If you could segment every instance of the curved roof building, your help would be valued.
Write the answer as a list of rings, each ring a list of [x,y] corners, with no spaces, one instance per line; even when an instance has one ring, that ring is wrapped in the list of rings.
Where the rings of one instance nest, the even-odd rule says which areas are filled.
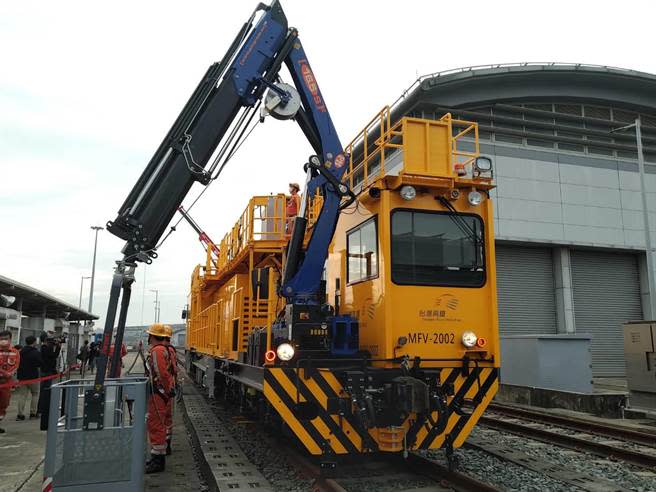
[[[609,131],[633,122],[640,113],[643,129],[643,139],[647,160],[656,161],[656,75],[616,68],[575,64],[532,64],[499,65],[465,68],[428,75],[417,80],[395,104],[395,115],[441,115],[448,111],[467,119],[477,120],[486,140],[502,143],[524,144],[524,146],[611,157],[635,159],[635,133],[631,130],[609,136]]]
[[[653,318],[649,308],[644,226],[634,128],[610,133],[640,117],[646,167],[646,182],[652,237],[656,238],[656,184],[656,159],[656,75],[615,68],[577,64],[529,63],[472,67],[422,76],[393,106],[393,119],[403,115],[436,118],[448,112],[459,118],[479,122],[480,152],[494,159],[497,187],[494,192],[500,322],[501,336],[579,334],[592,335],[592,365],[594,376],[624,376],[623,321]]]

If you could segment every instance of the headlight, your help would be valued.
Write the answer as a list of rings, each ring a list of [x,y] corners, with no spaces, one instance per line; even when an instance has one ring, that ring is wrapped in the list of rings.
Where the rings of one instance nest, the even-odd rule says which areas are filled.
[[[492,160],[488,157],[477,157],[475,161],[474,160],[474,165],[477,170],[481,172],[491,172],[492,170]]]
[[[282,343],[277,347],[276,352],[279,359],[283,361],[290,361],[293,357],[295,352],[294,348],[291,344],[287,343]]]
[[[414,199],[416,196],[416,190],[414,187],[409,185],[406,185],[400,188],[400,195],[403,199],[408,201]]]
[[[462,339],[461,339],[464,346],[468,348],[472,348],[476,345],[477,341],[477,337],[475,333],[471,331],[467,331],[462,334]]]
[[[481,193],[475,190],[473,190],[469,192],[468,196],[468,200],[469,204],[473,206],[477,206],[480,205],[483,200],[483,197]]]

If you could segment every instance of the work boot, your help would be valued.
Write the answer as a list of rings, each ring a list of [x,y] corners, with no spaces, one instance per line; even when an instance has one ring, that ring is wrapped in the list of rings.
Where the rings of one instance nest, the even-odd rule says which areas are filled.
[[[24,421],[26,416],[18,414],[20,415],[17,415],[16,420],[17,421]]]
[[[171,441],[171,439],[167,439],[167,442],[166,455],[169,456],[172,454]]]
[[[165,455],[155,455],[151,454],[151,459],[147,461],[145,473],[147,474],[163,472],[165,469]]]

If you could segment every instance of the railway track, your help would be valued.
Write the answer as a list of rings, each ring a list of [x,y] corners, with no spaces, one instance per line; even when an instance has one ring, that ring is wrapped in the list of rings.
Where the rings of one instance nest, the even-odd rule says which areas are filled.
[[[471,471],[452,471],[438,462],[442,453],[436,453],[434,458],[420,454],[410,454],[407,460],[383,455],[373,455],[353,466],[350,459],[340,465],[335,478],[322,477],[320,467],[291,441],[286,441],[278,435],[273,435],[253,420],[234,417],[229,411],[223,416],[242,429],[240,433],[259,436],[237,439],[244,450],[263,447],[273,451],[263,451],[265,456],[276,456],[276,463],[287,462],[284,473],[293,478],[292,482],[304,485],[292,490],[312,490],[318,492],[360,492],[369,490],[384,491],[411,489],[417,491],[495,491],[504,490],[507,480],[500,485],[498,473],[490,475],[497,486],[484,482],[486,476],[476,472],[478,479],[470,475]],[[481,454],[488,454],[496,458],[501,467],[494,470],[504,470],[502,463],[507,463],[533,471],[536,477],[541,475],[578,489],[599,492],[618,492],[626,490],[612,483],[554,465],[541,460],[532,460],[515,452],[511,455],[507,449],[492,449],[489,443],[478,442],[468,446]],[[270,475],[263,469],[264,475],[271,479],[272,490],[289,490],[286,485]],[[251,463],[263,463],[262,452],[258,450],[253,457],[248,452]],[[183,356],[183,351],[178,351],[179,358]]]
[[[656,444],[656,428],[653,432],[645,431],[641,431],[621,426],[614,426],[603,423],[579,418],[554,414],[520,407],[492,403],[488,406],[487,413],[491,412],[509,417],[516,417],[542,423],[555,425],[573,430],[634,443],[638,445],[645,445],[653,448]]]
[[[185,367],[185,349],[180,347],[176,347],[176,358],[178,363],[181,367]]]
[[[392,467],[398,467],[411,473],[428,478],[434,483],[425,487],[426,490],[435,490],[435,485],[445,491],[468,492],[502,492],[499,488],[464,473],[450,470],[446,467],[430,459],[415,453],[410,453],[403,463],[399,463],[399,460],[394,460]],[[317,492],[348,492],[362,489],[351,489],[348,484],[349,478],[324,478],[320,476],[318,466],[312,472],[316,474],[312,491]],[[389,477],[390,479],[402,477],[399,473],[392,471]],[[383,459],[386,464],[390,460]],[[413,490],[421,490],[420,487]],[[382,481],[380,477],[377,481]]]
[[[382,483],[394,480],[402,481],[405,475],[426,477],[425,490],[436,490],[436,486],[445,491],[468,492],[499,492],[503,490],[464,473],[450,470],[446,467],[435,461],[416,453],[410,453],[406,459],[402,459],[398,456],[373,455],[372,461],[376,461],[388,471],[384,475],[370,478],[370,487],[375,487],[374,483]],[[357,478],[350,477],[349,465],[340,465],[339,477],[329,478],[322,476],[320,467],[311,461],[304,455],[289,444],[282,444],[281,449],[285,454],[304,475],[312,480],[312,492],[358,492],[362,490]],[[413,487],[413,490],[422,490],[421,486]],[[375,488],[369,488],[365,490],[379,490]],[[355,481],[357,485],[351,485]]]
[[[594,455],[613,460],[620,460],[629,464],[652,471],[656,470],[656,435],[573,418],[551,415],[541,412],[491,404],[490,411],[480,419],[479,423],[489,428],[510,433],[557,446],[578,451],[584,451]]]
[[[322,475],[319,465],[314,462],[290,440],[264,432],[257,422],[246,419],[238,419],[233,416],[227,418],[237,424],[243,430],[257,436],[258,445],[273,448],[280,461],[286,461],[301,476],[305,478],[305,484],[311,483],[310,491],[319,492],[361,492],[365,490],[403,490],[406,483],[414,490],[470,492],[498,492],[502,490],[460,471],[450,471],[446,466],[419,454],[411,453],[406,460],[397,455],[391,456],[381,454],[364,457],[354,466],[349,459],[338,466],[336,478],[329,478]],[[179,365],[184,368],[184,350],[177,349]],[[255,443],[248,439],[240,444],[244,449],[253,447]],[[192,380],[187,377],[188,381],[196,387]],[[255,457],[255,463],[262,458]],[[272,490],[279,490],[275,485]],[[401,484],[395,487],[392,483]]]
[[[247,450],[248,460],[256,466],[271,483],[272,491],[309,490],[320,492],[390,491],[411,489],[415,491],[454,491],[465,492],[474,491],[491,492],[513,488],[527,476],[520,472],[521,468],[533,474],[532,483],[538,483],[543,480],[550,485],[549,490],[558,490],[559,484],[571,491],[576,489],[593,492],[620,492],[634,489],[625,482],[618,484],[613,481],[612,474],[600,475],[554,460],[550,462],[545,456],[531,456],[516,449],[506,436],[506,448],[494,438],[469,439],[462,453],[468,464],[459,471],[451,471],[441,463],[441,453],[411,453],[405,461],[398,456],[372,455],[360,460],[349,459],[340,464],[334,478],[322,477],[320,467],[293,443],[267,431],[267,427],[249,419],[234,417],[229,405],[223,409],[223,422],[230,421],[232,425],[222,431],[233,435],[241,448]],[[535,440],[533,426],[554,427],[556,422],[526,422],[529,413],[523,413],[524,427],[529,427],[530,437],[516,429],[508,430],[510,423],[521,425],[519,414],[505,415],[498,407],[487,431],[494,436],[496,432],[518,434]],[[652,467],[652,462],[634,456],[630,459],[614,450],[612,454],[600,451],[593,454],[639,465],[641,469]],[[551,435],[539,440],[560,446],[551,436],[556,431],[542,428]],[[562,447],[591,452],[578,443]],[[487,484],[486,469],[495,471],[489,475],[496,485]],[[487,467],[471,468],[471,462],[488,463]],[[561,430],[568,432],[583,432],[569,428],[563,421]],[[630,445],[639,446],[635,442],[627,439]],[[490,459],[497,459],[490,469]],[[280,474],[292,480],[281,479]],[[184,352],[178,351],[179,359]],[[217,408],[217,401],[212,408]]]
[[[409,467],[419,474],[423,474],[434,480],[442,485],[447,485],[457,491],[464,492],[500,492],[501,489],[464,473],[450,469],[430,459],[415,453],[410,453],[406,461]]]

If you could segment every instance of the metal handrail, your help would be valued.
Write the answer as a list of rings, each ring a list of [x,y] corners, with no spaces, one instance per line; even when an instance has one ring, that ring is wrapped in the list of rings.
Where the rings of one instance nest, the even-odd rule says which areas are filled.
[[[403,149],[404,139],[405,123],[410,118],[403,118],[392,125],[390,121],[391,115],[391,110],[389,106],[385,106],[377,113],[345,148],[345,152],[349,155],[348,168],[343,178],[352,190],[360,186],[359,192],[365,190],[370,184],[370,177],[385,176],[386,149]],[[451,154],[450,158],[452,167],[466,166],[474,161],[479,155],[478,123],[452,118],[451,114],[447,113],[438,120],[448,126]],[[470,144],[473,139],[474,150],[464,150],[460,144],[466,141]],[[456,128],[458,131],[454,136],[452,128]],[[353,154],[357,147],[359,155]],[[427,141],[426,145],[431,146]]]
[[[259,242],[268,250],[279,247],[284,248],[289,238],[291,219],[287,217],[286,206],[287,196],[283,194],[252,197],[239,218],[217,246],[220,251],[217,258],[208,247],[206,264],[195,269],[193,277],[201,281],[192,288],[192,297],[197,297],[202,284],[207,278],[220,276],[228,272],[248,255],[249,248],[256,248]],[[225,328],[221,305],[223,300],[216,301],[188,319],[189,345],[219,355],[227,355],[224,350],[228,345],[225,339]],[[310,202],[307,214],[309,231],[319,217],[323,203],[323,197],[317,192]],[[262,309],[262,316],[272,317],[275,306],[268,302],[266,309]],[[244,318],[243,302],[238,302],[235,317]],[[239,334],[240,344],[245,333],[244,323],[240,323]],[[253,317],[252,311],[248,316]],[[241,292],[242,299],[245,294]]]
[[[387,137],[392,129],[390,126],[390,118],[391,114],[389,106],[385,106],[372,118],[344,149],[349,158],[348,167],[343,179],[348,182],[350,188],[354,188],[353,178],[356,173],[362,169],[364,174],[364,182],[368,181],[368,162],[381,152],[381,165],[384,169],[384,152],[381,150],[386,146],[388,138]],[[362,144],[362,160],[354,164],[358,157],[354,155],[354,150]],[[371,137],[377,134],[379,135],[373,142],[374,148],[373,152],[368,151]],[[393,129],[395,130],[400,125],[396,124]]]

